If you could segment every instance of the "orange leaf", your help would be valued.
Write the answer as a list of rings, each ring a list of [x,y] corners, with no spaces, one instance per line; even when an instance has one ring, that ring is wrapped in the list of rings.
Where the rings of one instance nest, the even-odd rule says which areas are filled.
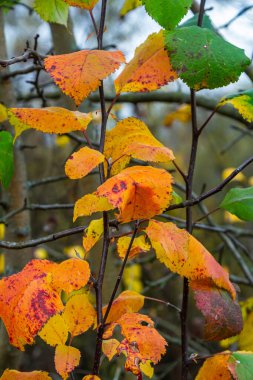
[[[101,218],[97,220],[92,220],[89,225],[88,228],[85,229],[84,233],[83,242],[83,246],[85,250],[85,252],[89,252],[94,245],[99,241],[103,234],[104,230],[103,222],[103,218]]]
[[[220,354],[216,355],[213,357],[207,359],[201,368],[197,375],[196,380],[206,380],[210,379],[211,380],[210,373],[212,377],[212,380],[220,379],[221,380],[231,380],[231,374],[228,368],[229,361],[231,352],[227,352],[229,353]]]
[[[52,380],[48,373],[46,372],[40,371],[24,372],[20,372],[16,370],[14,370],[6,369],[0,378],[2,380]]]
[[[117,349],[120,344],[120,343],[118,340],[114,339],[109,339],[107,340],[103,340],[102,346],[102,350],[104,354],[108,359],[110,361],[111,361],[113,357],[117,354]]]
[[[242,316],[240,307],[238,303],[232,301],[229,295],[226,291],[214,287],[209,282],[196,280],[198,281],[191,281],[190,285],[194,293],[196,305],[205,318],[206,322],[204,334],[204,339],[211,341],[215,341],[237,335],[242,330],[243,326]]]
[[[66,324],[62,316],[62,315],[57,314],[50,318],[39,333],[38,335],[48,344],[52,346],[55,346],[61,344],[65,344],[67,340],[68,336],[68,329]]]
[[[131,291],[127,290],[123,292],[114,300],[114,301],[110,310],[106,323],[115,322],[124,314],[127,313],[138,312],[144,305],[144,301],[145,297],[138,293],[134,291]],[[103,307],[103,314],[104,316],[107,308],[107,307],[107,306]]]
[[[187,232],[186,230],[180,229],[173,223],[165,223],[151,220],[146,231],[149,238],[159,260],[172,271],[191,280],[210,280],[219,288],[227,290],[231,295],[234,300],[236,295],[236,294],[233,286],[229,280],[228,274],[213,257],[200,242]]]
[[[71,155],[67,161],[65,167],[65,172],[68,177],[72,179],[79,179],[86,176],[90,172],[101,163],[104,161],[104,155],[98,151],[91,149],[88,147],[84,147],[79,150]]]
[[[89,10],[92,10],[99,0],[64,0],[65,2],[71,6],[77,7]]]
[[[129,117],[118,122],[116,126],[110,131],[106,133],[105,149],[104,152],[105,156],[113,162],[111,172],[113,175],[118,173],[127,166],[131,157],[145,161],[152,162],[157,162],[168,163],[175,158],[172,151],[159,142],[151,133],[145,123],[138,119],[133,117]]]
[[[164,223],[152,220],[150,221],[146,232],[156,253],[158,259],[163,263],[172,271],[189,279],[192,288],[194,292],[197,306],[203,314],[206,320],[205,333],[205,338],[209,340],[220,340],[237,334],[242,328],[242,321],[241,312],[239,306],[235,300],[236,294],[235,290],[229,279],[228,274],[205,248],[202,244],[186,231],[180,229],[172,223]]]
[[[101,380],[100,377],[99,377],[95,375],[87,375],[83,377],[82,380]]]
[[[32,344],[34,337],[44,324],[50,317],[63,309],[63,305],[60,298],[59,294],[50,286],[47,274],[52,272],[58,265],[45,260],[31,260],[24,268],[21,272],[2,279],[0,282],[0,315],[7,329],[11,344],[23,350],[25,344]]]
[[[95,194],[101,197],[106,197],[110,203],[116,208],[118,208],[120,213],[117,217],[120,222],[128,222],[132,220],[147,218],[160,214],[163,210],[167,208],[171,200],[172,188],[172,177],[166,170],[150,167],[135,166],[126,169],[108,180],[98,188]]]
[[[108,202],[107,198],[103,197],[100,197],[93,193],[94,194],[88,194],[81,198],[75,203],[73,221],[75,221],[78,217],[91,215],[92,213],[100,211],[108,211],[114,208],[113,205]]]
[[[164,37],[162,29],[159,33],[155,33],[149,36],[145,42],[136,49],[134,57],[126,66],[122,72],[115,81],[116,93],[129,92],[147,92],[156,90],[170,82],[177,79],[177,73],[173,70],[166,50],[164,44]]]
[[[94,323],[96,319],[96,312],[94,308],[90,302],[87,294],[78,294],[71,297],[68,301],[63,312],[62,317],[64,320],[72,337],[81,334],[89,329]]]
[[[15,130],[15,139],[25,130],[32,128],[40,131],[46,133],[57,133],[61,134],[73,131],[81,130],[85,130],[92,119],[92,114],[88,112],[88,114],[77,111],[70,111],[66,109],[58,107],[50,107],[46,108],[39,109],[33,108],[9,108],[8,113],[10,123],[14,126]]]
[[[73,371],[76,366],[79,365],[80,360],[81,356],[80,352],[77,348],[70,346],[63,345],[59,345],[56,347],[55,354],[55,366],[56,370],[64,380],[67,380],[69,373]]]
[[[140,254],[140,253],[149,251],[151,247],[149,243],[147,242],[146,241],[144,236],[143,235],[134,239],[128,258],[130,259],[134,258]],[[119,255],[122,260],[124,259],[130,243],[131,239],[130,237],[126,236],[124,237],[120,237],[117,242],[117,250]]]
[[[45,67],[56,83],[66,95],[68,95],[74,99],[76,105],[79,105],[91,92],[96,90],[101,83],[101,81],[114,72],[125,60],[122,52],[118,51],[113,52],[100,50],[84,50],[77,52],[68,54],[52,56],[45,59]]]
[[[88,283],[90,276],[90,270],[88,262],[77,258],[73,258],[66,260],[59,264],[53,272],[52,275],[52,285],[54,288],[63,290],[67,293],[77,290],[84,286]]]

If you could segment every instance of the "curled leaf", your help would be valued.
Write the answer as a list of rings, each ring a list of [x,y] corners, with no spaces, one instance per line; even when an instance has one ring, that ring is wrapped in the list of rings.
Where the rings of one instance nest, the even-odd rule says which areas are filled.
[[[102,80],[104,79],[114,72],[125,60],[122,52],[118,51],[113,52],[101,50],[85,50],[68,54],[51,56],[45,59],[45,67],[56,83],[66,95],[68,95],[74,99],[76,105],[80,105],[81,103],[90,93],[98,88]]]
[[[155,33],[149,36],[145,42],[136,49],[133,59],[126,65],[124,69],[114,82],[117,95],[118,94],[124,92],[147,92],[156,90],[170,82],[177,79],[177,74],[172,67],[167,53],[165,47],[163,31],[162,30],[158,33]]]
[[[104,155],[98,151],[95,150],[88,147],[83,147],[78,151],[72,154],[68,159],[65,165],[65,172],[68,177],[72,179],[79,179],[84,177],[92,171],[97,166],[104,161]]]

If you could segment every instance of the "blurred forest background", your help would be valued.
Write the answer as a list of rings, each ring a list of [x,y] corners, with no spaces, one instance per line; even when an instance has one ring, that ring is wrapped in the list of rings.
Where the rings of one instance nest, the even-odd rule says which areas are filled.
[[[20,242],[45,236],[73,227],[72,218],[73,203],[84,194],[93,191],[100,184],[97,173],[78,181],[71,181],[65,178],[64,165],[68,156],[84,142],[82,134],[74,133],[62,136],[46,135],[29,129],[17,140],[15,150],[15,174],[9,190],[0,192],[0,223],[5,223],[5,233],[0,234],[2,240]],[[68,28],[55,24],[44,23],[32,9],[30,2],[24,0],[19,4],[14,3],[10,10],[0,8],[0,59],[5,59],[22,54],[27,40],[32,48],[36,39],[40,54],[66,53],[85,48],[96,48],[96,40],[88,13],[76,8],[70,11]],[[190,127],[189,92],[182,82],[178,81],[163,88],[157,93],[122,97],[113,110],[119,119],[130,116],[142,117],[156,137],[173,150],[181,167],[187,169],[189,157]],[[196,223],[194,234],[232,274],[231,279],[240,286],[239,300],[244,300],[252,295],[252,284],[243,271],[243,264],[253,274],[253,233],[252,226],[219,209],[208,217],[202,216],[216,209],[224,195],[224,191],[193,210]],[[252,126],[241,121],[237,113],[230,108],[225,108],[231,117],[217,113],[203,133],[198,156],[194,190],[197,194],[216,185],[236,167],[252,154],[253,138]],[[8,70],[1,68],[0,101],[8,107],[24,107],[63,106],[70,109],[76,109],[71,100],[62,95],[46,72],[34,69],[31,61],[11,66]],[[134,50],[151,33],[159,30],[159,26],[140,7],[121,18],[120,13],[124,0],[110,0],[106,24],[105,45],[107,49],[116,48],[123,51],[128,61],[134,55]],[[147,254],[130,263],[124,276],[123,288],[135,290],[180,306],[182,281],[154,259],[154,254]],[[228,41],[246,50],[247,55],[251,58],[253,50],[253,2],[249,0],[208,0],[207,5],[208,13],[214,25]],[[41,244],[37,247],[15,250],[1,251],[1,275],[11,274],[21,269],[32,257],[47,258],[57,261],[73,256],[77,251],[82,255],[82,232],[67,238]],[[145,306],[169,345],[167,354],[157,368],[155,380],[178,379],[180,355],[180,327],[178,314],[162,305],[146,302]],[[54,372],[53,353],[38,340],[38,345],[28,348],[27,352],[21,354],[9,346],[2,330],[0,342],[0,372],[7,368],[18,368],[24,371],[39,369]],[[243,74],[238,83],[213,91],[203,90],[198,93],[198,119],[201,126],[222,96],[252,87],[253,71],[249,70],[248,74]],[[218,343],[208,344],[201,339],[203,321],[191,300],[189,321],[190,339],[190,352],[204,355],[222,350]],[[111,252],[104,287],[104,300],[108,301],[117,275],[120,262],[115,252]],[[83,354],[81,368],[87,368],[87,374],[93,362],[94,348],[94,334],[76,341]],[[102,378],[107,380],[134,379],[134,375],[122,373],[122,367],[115,360],[110,367],[103,365]],[[253,170],[251,165],[228,186],[253,186]],[[94,94],[80,106],[80,110],[85,112],[99,109],[98,96]],[[93,272],[96,273],[102,245],[98,244],[88,256]],[[100,116],[98,112],[97,118],[88,129],[91,141],[99,141]],[[173,172],[176,192],[184,198],[184,187],[179,175]],[[184,227],[184,211],[174,211],[170,217]],[[109,99],[113,94],[113,80],[106,80],[106,93]],[[245,7],[250,8],[230,24],[225,25]],[[87,226],[89,219],[76,221],[75,226]],[[76,378],[80,379],[85,373],[77,370]],[[96,19],[99,13],[99,5],[94,13]],[[190,11],[184,21],[193,16]],[[109,121],[112,128],[115,122]],[[194,378],[195,370],[190,374]],[[19,74],[26,69],[26,74]]]

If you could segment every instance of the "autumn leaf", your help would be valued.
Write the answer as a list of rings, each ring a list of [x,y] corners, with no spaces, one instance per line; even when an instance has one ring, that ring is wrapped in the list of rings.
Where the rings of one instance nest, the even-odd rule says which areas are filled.
[[[67,293],[77,290],[84,286],[88,283],[90,276],[90,270],[88,262],[77,258],[73,258],[64,261],[58,265],[52,273],[52,285],[54,288],[63,290]]]
[[[95,322],[96,318],[96,312],[94,308],[90,302],[87,294],[76,294],[71,297],[68,301],[62,314],[62,317],[72,337],[79,335],[83,333],[89,329]]]
[[[38,335],[48,344],[52,346],[60,345],[64,345],[66,343],[68,336],[68,328],[66,324],[62,315],[57,314],[50,318],[39,333]]]
[[[62,345],[58,345],[56,348],[55,353],[55,359],[54,357],[56,371],[58,372],[63,379],[63,380],[67,380],[69,373],[73,371],[76,366],[78,366],[80,361],[81,355],[80,351],[76,348],[71,346]]]
[[[142,4],[141,0],[125,0],[125,1],[120,11],[120,16],[122,17],[126,15],[126,14],[132,10],[133,10],[142,5]]]
[[[145,236],[142,235],[134,239],[128,258],[129,260],[134,258],[143,252],[148,252],[151,248],[149,243],[145,241]],[[117,250],[119,255],[122,260],[124,259],[130,243],[131,239],[130,237],[126,236],[124,237],[120,237],[117,242]]]
[[[165,49],[165,45],[163,32],[162,29],[159,33],[155,33],[149,36],[145,42],[136,49],[133,59],[127,64],[121,74],[117,78],[114,83],[117,94],[124,92],[147,92],[156,90],[170,82],[171,82],[177,79],[177,73],[173,70],[167,53]]]
[[[0,121],[1,123],[7,120],[8,118],[7,109],[4,105],[0,103]]]
[[[156,253],[158,259],[173,272],[185,277],[190,281],[190,285],[193,289],[197,306],[203,314],[206,320],[205,333],[206,339],[213,340],[218,340],[235,335],[241,331],[242,327],[242,319],[239,307],[235,300],[236,295],[235,290],[229,279],[228,274],[198,240],[197,240],[185,230],[179,229],[174,223],[164,223],[152,220],[150,221],[146,232]]]
[[[157,162],[168,163],[175,159],[173,152],[158,141],[149,130],[145,123],[138,119],[133,117],[129,117],[118,122],[116,126],[110,131],[106,133],[106,137],[104,153],[107,159],[112,161],[111,175],[117,174],[127,166],[130,161],[131,157],[145,161],[152,162]]]
[[[136,263],[132,264],[126,267],[124,271],[123,278],[123,282],[125,287],[130,290],[140,293],[143,289],[143,284],[141,280],[142,274],[142,267],[141,265]]]
[[[101,50],[84,50],[77,52],[68,54],[51,56],[45,59],[45,67],[56,83],[66,95],[68,95],[74,99],[76,105],[79,105],[90,93],[98,88],[102,80],[104,79],[114,72],[125,60],[122,52],[118,51],[113,52]]]
[[[0,380],[52,380],[48,373],[43,371],[22,372],[16,370],[6,369],[0,378]]]
[[[118,340],[114,339],[109,339],[107,340],[103,340],[102,346],[102,350],[104,354],[108,359],[110,361],[111,361],[113,357],[117,354],[117,349],[120,344],[120,343]]]
[[[217,108],[227,104],[231,104],[241,115],[244,119],[251,123],[252,121],[253,123],[253,90],[246,90],[248,91],[241,92],[237,94],[235,94],[222,98],[217,107]]]
[[[138,312],[144,305],[144,301],[145,297],[142,295],[136,292],[128,290],[127,290],[123,292],[114,300],[109,313],[106,323],[115,322],[123,315],[127,313],[131,313]],[[105,315],[107,308],[107,304],[103,309],[103,315]]]
[[[104,161],[104,155],[98,151],[87,147],[83,147],[78,151],[72,154],[67,161],[65,165],[65,172],[68,177],[72,179],[79,179],[84,177],[92,171],[97,166]]]
[[[196,378],[196,380],[211,380],[215,379],[234,380],[251,380],[253,377],[253,352],[238,351],[234,352],[226,351],[225,352],[219,353],[207,359],[206,360],[200,369]]]
[[[154,327],[154,322],[147,316],[135,313],[125,313],[118,320],[110,325],[105,332],[104,337],[109,339],[112,336],[114,328],[119,325],[121,329],[121,333],[124,337],[117,349],[117,354],[124,353],[127,358],[125,365],[125,369],[136,375],[140,375],[140,364],[150,360],[154,365],[158,363],[162,356],[166,351],[166,346],[167,344],[163,337],[158,333]]]
[[[171,126],[174,121],[178,121],[182,123],[186,123],[190,121],[191,119],[191,106],[187,104],[183,104],[174,111],[166,115],[164,119],[164,125],[168,127]]]
[[[125,169],[120,173],[104,182],[97,190],[94,194],[90,194],[85,196],[76,202],[74,210],[74,220],[80,216],[90,215],[93,212],[109,210],[111,204],[111,209],[118,208],[119,212],[117,219],[122,222],[128,222],[132,220],[151,218],[152,216],[157,215],[167,208],[171,200],[172,186],[172,177],[166,170],[149,167],[135,166]],[[91,203],[91,199],[96,201]]]
[[[96,4],[97,4],[99,0],[64,0],[65,2],[71,6],[82,8],[88,10],[92,10]]]
[[[101,380],[101,378],[95,375],[86,375],[88,376],[85,376],[81,379],[84,380]]]
[[[39,109],[35,108],[10,108],[8,111],[9,121],[15,129],[15,139],[24,131],[30,128],[32,128],[45,133],[56,133],[63,134],[69,132],[81,130],[85,130],[92,119],[92,114],[88,112],[88,114],[77,111],[70,111],[66,109],[58,107],[47,107]]]
[[[84,233],[83,242],[83,246],[85,250],[85,252],[89,252],[94,245],[99,241],[102,236],[104,231],[103,218],[101,218],[97,220],[92,220],[89,225],[88,228],[85,229]]]

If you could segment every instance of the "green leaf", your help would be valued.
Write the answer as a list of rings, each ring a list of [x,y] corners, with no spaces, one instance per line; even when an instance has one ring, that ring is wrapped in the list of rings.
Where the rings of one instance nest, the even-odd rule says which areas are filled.
[[[220,205],[220,207],[226,210],[235,215],[241,219],[247,221],[253,221],[253,187],[248,187],[250,188],[234,188],[229,191]]]
[[[181,204],[179,203],[183,202],[183,200],[181,196],[174,191],[172,191],[172,199],[171,204]]]
[[[227,42],[222,38],[209,29],[192,26],[191,27],[179,28],[172,32],[165,32],[166,44],[169,54],[171,63],[173,68],[178,74],[181,79],[191,88],[197,90],[205,88],[211,89],[221,87],[233,82],[237,81],[240,75],[250,63],[249,58],[245,55],[244,51]]]
[[[185,27],[196,26],[198,22],[198,18],[199,16],[200,15],[196,14],[194,16],[179,26],[179,28]],[[215,31],[215,29],[213,25],[209,16],[205,14],[203,18],[202,27],[205,28],[209,29],[213,31]]]
[[[192,0],[168,0],[164,1],[158,0],[141,0],[148,14],[163,27],[167,30],[171,30],[174,29],[184,16],[185,16],[192,4]]]
[[[0,179],[4,187],[6,188],[8,187],[13,175],[14,169],[13,147],[13,139],[12,135],[8,132],[4,131],[1,131],[0,134]]]
[[[252,380],[253,378],[253,353],[251,352],[237,351],[239,352],[234,352],[231,356],[229,360],[229,368],[234,378],[238,380]]]
[[[9,10],[14,8],[14,6],[18,4],[20,0],[0,0],[0,8],[4,8],[5,11],[9,11]]]
[[[34,7],[35,10],[44,21],[49,22],[61,24],[65,26],[67,26],[68,14],[68,5],[62,0],[35,0]]]
[[[218,107],[222,106],[226,104],[232,104],[234,108],[236,108],[243,118],[249,122],[253,122],[253,90],[249,90],[240,93],[231,95],[224,98],[219,102]]]

